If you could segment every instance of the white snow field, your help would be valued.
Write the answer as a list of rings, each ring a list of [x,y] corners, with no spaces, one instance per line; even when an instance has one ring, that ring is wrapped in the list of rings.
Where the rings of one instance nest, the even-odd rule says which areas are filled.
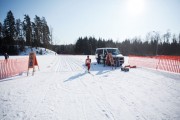
[[[34,76],[31,75],[32,69],[29,76],[25,73],[18,76],[0,80],[0,120],[180,120],[180,74],[166,72],[142,68],[136,68],[132,69],[128,72],[123,72],[120,68],[114,69],[110,67],[96,64],[94,55],[89,57],[92,59],[91,74],[87,73],[84,63],[87,56],[79,55],[60,55],[56,56],[49,55],[47,56],[36,56],[39,64],[40,70],[36,69]]]

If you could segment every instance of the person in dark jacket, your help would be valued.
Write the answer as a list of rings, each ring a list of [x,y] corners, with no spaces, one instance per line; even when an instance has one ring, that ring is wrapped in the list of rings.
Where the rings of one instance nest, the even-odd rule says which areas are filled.
[[[103,63],[105,67],[106,61],[107,52],[105,50],[103,58]]]
[[[9,58],[9,55],[6,53],[5,52],[4,56],[7,63],[7,59]]]
[[[10,56],[6,53],[3,55],[5,56],[5,60],[7,60],[9,57]]]
[[[101,57],[99,53],[98,52],[98,56],[97,63],[100,64]]]

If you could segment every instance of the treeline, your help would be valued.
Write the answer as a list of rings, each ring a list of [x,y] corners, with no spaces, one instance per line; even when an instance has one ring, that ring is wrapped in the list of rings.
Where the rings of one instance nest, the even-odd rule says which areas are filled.
[[[5,54],[3,53],[8,52],[8,54],[18,54],[19,50],[22,51],[24,50],[24,46],[40,47],[49,48],[52,41],[50,29],[45,18],[44,17],[40,18],[40,17],[36,15],[33,22],[31,19],[29,16],[30,15],[24,15],[24,20],[21,21],[20,19],[15,19],[13,14],[10,10],[7,14],[6,18],[5,18],[3,23],[0,22],[0,54]]]
[[[75,44],[65,45],[57,45],[53,47],[56,52],[60,54],[79,54],[90,55],[95,53],[96,48],[107,47],[115,47],[119,48],[120,52],[124,55],[141,55],[145,56],[162,55],[180,55],[180,33],[177,37],[174,33],[173,36],[168,30],[166,34],[161,35],[157,32],[151,32],[147,34],[145,40],[143,40],[140,38],[136,37],[132,39],[127,39],[121,42],[117,41],[118,42],[115,42],[111,39],[103,39],[101,38],[97,39],[93,37],[79,37]]]
[[[52,45],[52,32],[47,24],[46,20],[44,17],[40,18],[39,16],[35,15],[35,17],[33,21],[31,19],[28,15],[24,15],[24,19],[22,21],[19,19],[15,19],[12,12],[10,11],[9,11],[3,23],[0,22],[0,54],[5,54],[3,53],[8,52],[8,54],[18,54],[19,51],[23,51],[25,46],[38,47],[42,47],[46,48],[51,49],[60,54],[79,54],[90,55],[95,53],[96,48],[105,47],[115,47],[119,48],[119,49],[123,55],[144,55],[142,56],[151,55],[180,55],[180,32],[178,35],[172,34],[168,31],[164,34],[160,35],[159,33],[154,31],[147,34],[145,39],[142,39],[137,37],[130,39],[125,39],[124,41],[120,42],[118,41],[114,42],[114,40],[110,39],[106,39],[91,37],[79,37],[76,42],[75,44],[65,45]]]

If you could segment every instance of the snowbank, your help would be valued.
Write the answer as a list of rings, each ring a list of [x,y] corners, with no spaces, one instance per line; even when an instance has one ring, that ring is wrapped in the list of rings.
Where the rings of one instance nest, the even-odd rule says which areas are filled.
[[[37,47],[30,48],[32,47],[28,46],[25,46],[25,51],[19,53],[19,55],[29,55],[29,53],[33,51],[37,54],[35,55],[55,55],[56,53],[57,52],[51,51],[51,50],[40,47],[35,48]]]

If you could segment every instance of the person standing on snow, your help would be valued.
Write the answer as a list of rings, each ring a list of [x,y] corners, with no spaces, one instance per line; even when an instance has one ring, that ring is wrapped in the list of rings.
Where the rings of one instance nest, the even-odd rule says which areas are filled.
[[[88,69],[88,73],[90,69],[91,59],[89,57],[89,55],[88,55],[86,60],[85,63]]]
[[[101,57],[99,53],[98,52],[98,56],[97,63],[100,64]]]
[[[7,60],[9,57],[10,56],[6,53],[4,54],[5,58],[5,59],[7,63]]]
[[[105,50],[103,57],[103,62],[105,68],[106,60],[107,52]]]

